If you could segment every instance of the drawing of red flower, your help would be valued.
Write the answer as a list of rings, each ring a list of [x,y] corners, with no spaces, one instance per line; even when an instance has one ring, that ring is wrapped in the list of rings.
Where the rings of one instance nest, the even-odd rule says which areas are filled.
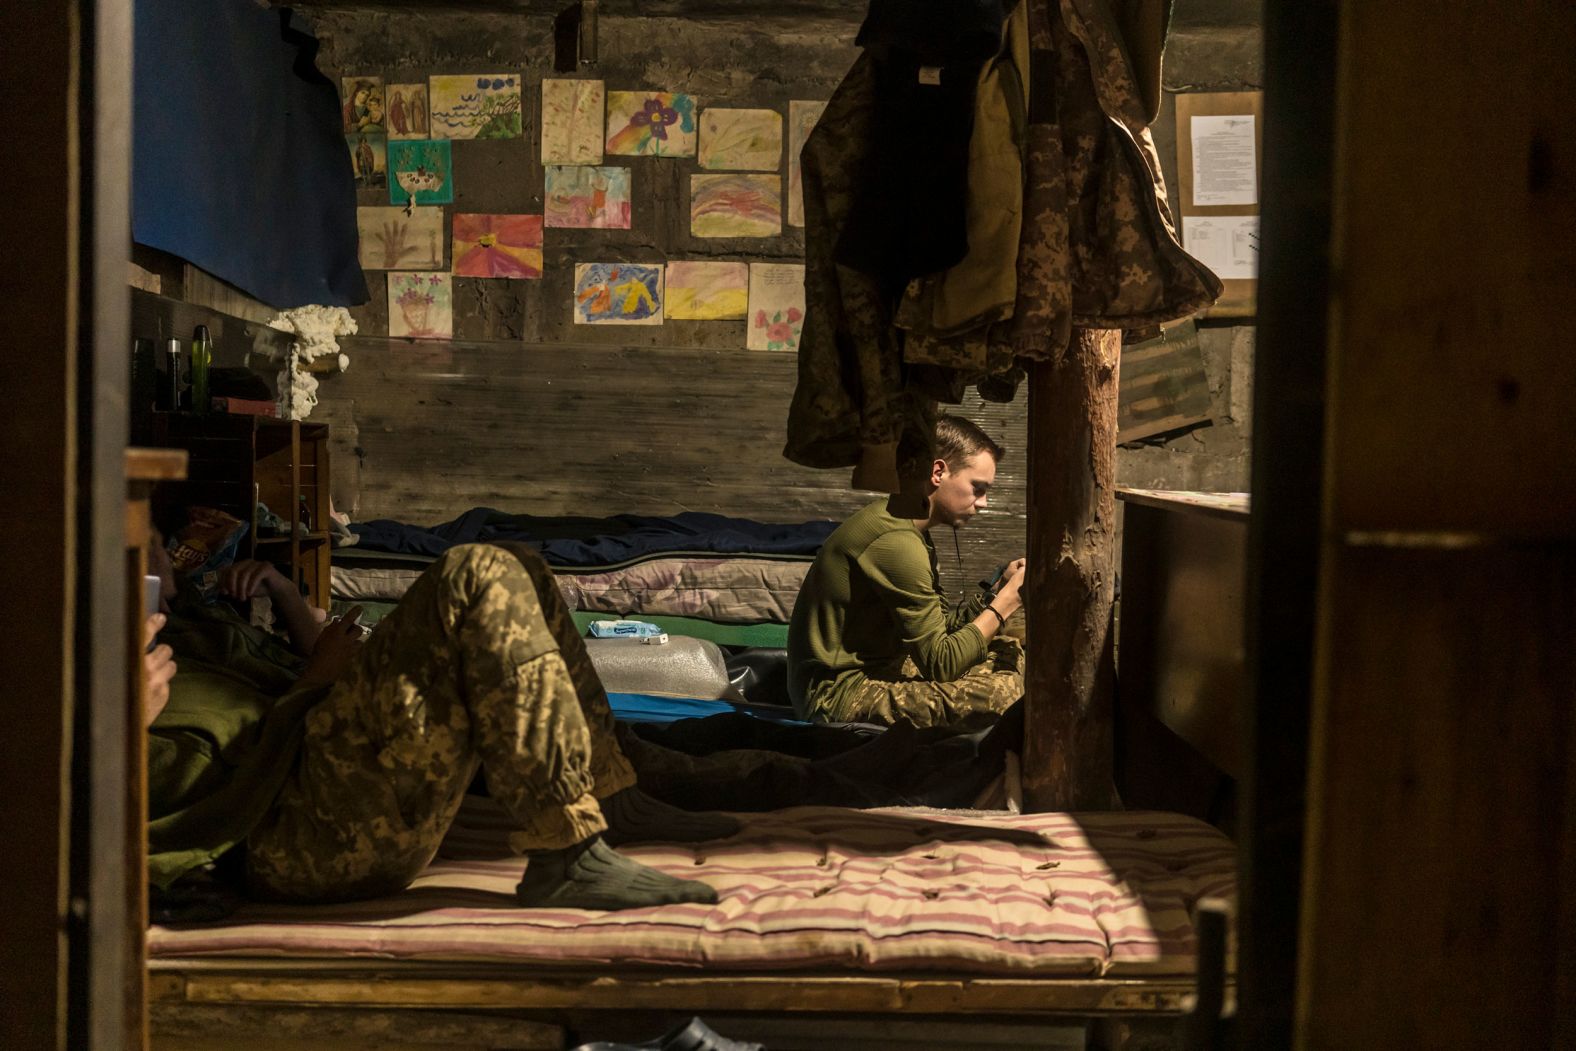
[[[795,307],[789,307],[787,314],[787,320],[791,323],[798,323],[803,317],[802,311]]]
[[[538,279],[543,275],[543,219],[542,215],[480,214],[461,213],[453,216],[451,224],[453,242],[452,273],[462,276]]]
[[[774,343],[788,343],[792,338],[793,334],[791,325],[785,321],[780,321],[773,324],[767,329],[767,340]]]

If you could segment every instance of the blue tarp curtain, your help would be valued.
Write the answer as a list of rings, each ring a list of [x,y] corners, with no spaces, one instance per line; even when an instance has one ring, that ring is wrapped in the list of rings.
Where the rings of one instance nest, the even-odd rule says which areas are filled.
[[[298,14],[259,6],[254,0],[137,0],[135,11],[133,182],[133,240],[181,257],[268,304],[282,308],[313,304],[348,306],[368,301],[367,284],[358,262],[355,189],[336,88],[314,65],[318,44]]]

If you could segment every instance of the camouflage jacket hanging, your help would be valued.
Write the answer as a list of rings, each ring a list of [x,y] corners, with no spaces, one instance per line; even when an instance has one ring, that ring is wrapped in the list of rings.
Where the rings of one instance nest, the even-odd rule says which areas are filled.
[[[1190,315],[1216,301],[1223,288],[1214,274],[1183,250],[1175,233],[1157,154],[1147,127],[1159,109],[1160,50],[1166,33],[1164,7],[1144,0],[1029,0],[1031,90],[1027,136],[1023,234],[1017,262],[1018,294],[1016,310],[1006,336],[1018,357],[1054,360],[1068,344],[1073,328],[1140,329]]]
[[[1003,251],[997,281],[976,283],[993,290],[998,306],[982,301],[978,325],[939,333],[909,319],[933,316],[930,302],[903,302],[907,334],[893,324],[897,309],[871,277],[836,264],[831,253],[856,196],[875,117],[869,57],[862,55],[838,88],[801,154],[806,222],[806,320],[799,350],[799,378],[788,420],[787,458],[814,467],[861,465],[854,482],[894,491],[898,460],[925,458],[932,399],[957,400],[965,383],[986,380],[981,394],[1011,395],[1010,361],[1056,359],[1078,329],[1140,329],[1194,313],[1218,298],[1222,286],[1213,274],[1183,251],[1175,235],[1158,160],[1146,126],[1158,110],[1160,52],[1165,30],[1164,8],[1146,0],[1026,0],[1029,51],[1027,124],[1021,128],[1024,175],[1021,198],[1022,224],[1015,258]],[[909,297],[934,295],[938,281],[911,282]],[[1011,316],[1003,318],[999,303],[1004,282],[1014,289]]]

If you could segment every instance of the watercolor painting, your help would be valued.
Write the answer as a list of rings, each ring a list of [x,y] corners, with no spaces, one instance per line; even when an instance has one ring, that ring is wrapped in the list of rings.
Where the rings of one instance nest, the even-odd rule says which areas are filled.
[[[446,140],[409,140],[388,142],[389,198],[393,204],[408,204],[413,200],[416,205],[444,204],[453,202],[451,143]]]
[[[747,318],[748,314],[749,264],[740,262],[675,261],[666,264],[664,313],[668,319],[719,320]]]
[[[618,156],[650,155],[694,157],[696,150],[696,106],[693,96],[677,93],[612,91],[607,93],[607,123],[606,154]]]
[[[381,77],[341,77],[341,102],[344,130],[347,135],[362,133],[375,133],[381,135],[385,133],[385,107],[384,84]]]
[[[543,257],[543,217],[538,215],[495,214],[454,214],[452,221],[453,250],[451,271],[458,276],[534,279],[542,277]]]
[[[392,273],[388,273],[388,323],[390,336],[423,339],[451,339],[453,330],[452,279],[448,273]]]
[[[358,207],[359,259],[363,269],[398,270],[435,270],[443,268],[443,212],[441,208],[416,208],[408,215],[401,206]]]
[[[386,90],[388,135],[391,140],[427,139],[429,125],[426,84],[401,83],[388,85]]]
[[[618,167],[550,166],[546,170],[544,213],[546,226],[550,228],[630,229],[632,213],[630,169]]]
[[[430,78],[429,117],[432,138],[461,139],[496,139],[521,137],[523,133],[521,81],[516,74],[487,74],[483,75],[435,75]]]
[[[603,160],[603,138],[605,103],[605,86],[602,80],[549,79],[542,80],[542,164],[547,165],[596,165]]]
[[[804,278],[805,268],[803,264],[751,264],[749,279],[749,321],[746,349],[797,352],[803,327],[805,308]]]
[[[623,324],[660,325],[663,321],[663,266],[616,263],[592,263],[576,265],[574,320],[575,324]]]
[[[387,181],[386,136],[376,133],[362,132],[345,136],[350,154],[356,189],[372,189],[384,187]]]
[[[789,226],[804,227],[802,178],[800,157],[806,140],[828,105],[825,101],[808,101],[790,100],[788,124],[788,191],[787,222]]]
[[[718,170],[778,171],[781,164],[783,125],[781,114],[772,110],[707,107],[701,114],[697,160],[701,168]]]
[[[781,234],[781,178],[775,175],[697,174],[691,176],[691,232],[695,237],[756,237],[775,236]]]

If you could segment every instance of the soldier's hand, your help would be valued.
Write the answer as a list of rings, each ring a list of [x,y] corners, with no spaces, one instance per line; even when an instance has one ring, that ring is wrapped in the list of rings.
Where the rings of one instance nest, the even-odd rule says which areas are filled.
[[[303,684],[320,685],[334,682],[346,671],[369,631],[358,623],[363,611],[361,606],[351,607],[344,616],[329,621],[321,630],[306,668],[299,681]]]
[[[1009,563],[1003,575],[1003,581],[992,602],[1004,616],[1009,616],[1021,606],[1021,592],[1026,576],[1026,559],[1021,558]]]
[[[149,727],[167,705],[170,695],[170,681],[178,670],[171,646],[160,644],[145,652],[143,656],[144,694],[144,725]],[[144,627],[144,646],[150,645],[167,620],[163,613],[155,613],[147,618]]]
[[[1007,564],[1002,575],[1004,582],[1011,582],[1021,588],[1026,572],[1027,558],[1018,558]]]
[[[287,581],[272,564],[256,560],[244,559],[220,569],[217,578],[218,591],[227,597],[244,602]]]

